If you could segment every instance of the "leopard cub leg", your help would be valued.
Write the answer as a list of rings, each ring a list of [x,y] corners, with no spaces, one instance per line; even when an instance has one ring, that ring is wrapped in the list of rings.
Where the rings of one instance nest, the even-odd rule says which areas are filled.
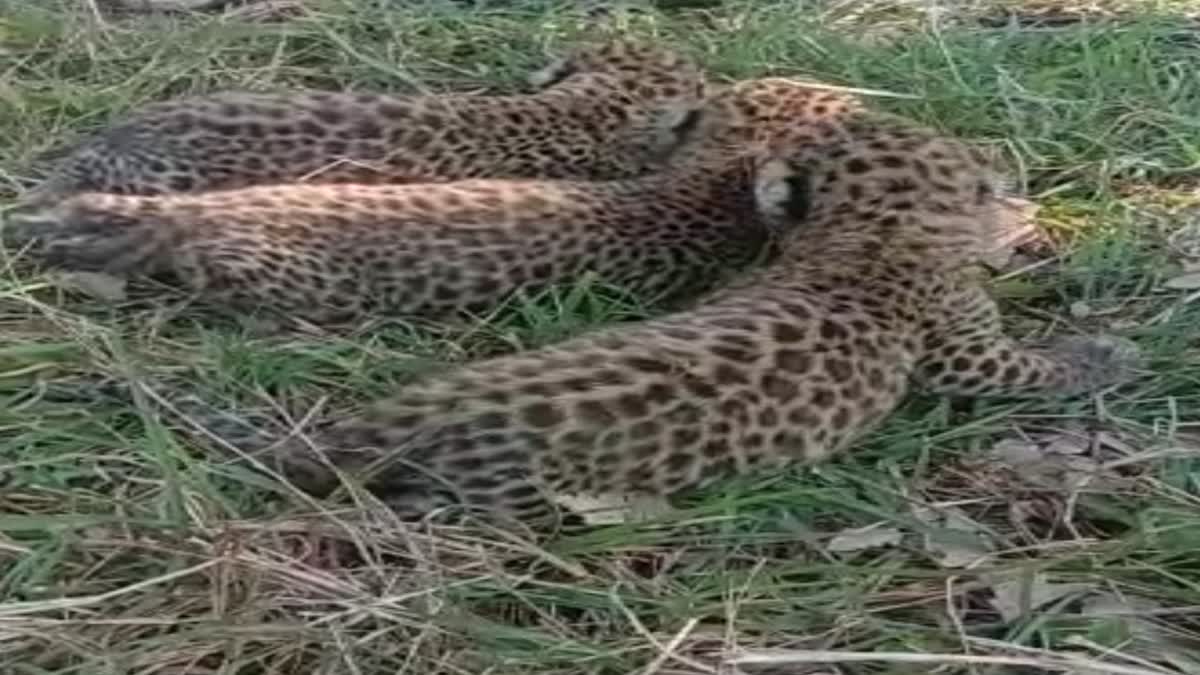
[[[1073,337],[1059,338],[1045,345],[1024,345],[1003,334],[995,303],[979,288],[961,294],[945,303],[948,308],[937,320],[928,322],[923,352],[917,367],[917,379],[930,390],[943,395],[1029,398],[1078,396],[1131,380],[1142,360],[1139,348],[1129,340],[1112,336]]]

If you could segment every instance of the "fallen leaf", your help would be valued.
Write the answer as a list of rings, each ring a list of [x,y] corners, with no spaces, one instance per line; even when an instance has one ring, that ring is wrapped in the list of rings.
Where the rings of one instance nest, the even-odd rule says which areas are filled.
[[[1176,276],[1163,282],[1163,286],[1170,289],[1181,290],[1193,290],[1200,289],[1200,272],[1192,272]]]
[[[126,288],[127,283],[125,279],[102,273],[84,272],[70,272],[56,275],[55,282],[61,286],[84,294],[94,298],[109,301],[121,301],[127,299]]]
[[[1044,457],[1036,444],[1021,439],[1007,438],[998,442],[992,447],[991,454],[995,460],[1014,467],[1033,462],[1039,461]]]
[[[946,568],[965,568],[977,563],[991,553],[994,549],[991,539],[986,533],[985,528],[956,507],[937,509],[927,506],[913,508],[913,516],[935,530],[925,534],[923,538],[923,547],[928,553],[932,554],[939,565]]]
[[[580,494],[557,494],[552,501],[577,514],[589,525],[607,525],[646,521],[675,510],[664,499],[639,496],[633,497],[617,494],[584,495]]]
[[[1029,576],[993,584],[992,589],[994,597],[990,602],[1005,621],[1010,623],[1020,618],[1030,611],[1037,609],[1067,596],[1090,591],[1094,588],[1091,584],[1081,583],[1068,583],[1058,584],[1049,582],[1045,574],[1040,572]]]
[[[1080,645],[1091,648],[1120,648],[1124,653],[1141,658],[1149,662],[1168,663],[1184,673],[1200,673],[1200,660],[1196,658],[1198,641],[1170,634],[1159,624],[1145,616],[1155,611],[1164,609],[1163,605],[1141,597],[1125,595],[1121,596],[1107,592],[1099,592],[1090,595],[1081,602],[1079,612],[1081,616],[1102,620],[1112,639],[1106,640],[1097,636],[1097,627],[1093,627],[1086,635],[1081,634],[1069,635],[1064,638],[1064,644]],[[1099,646],[1094,642],[1098,639],[1102,642]]]
[[[1044,452],[1049,454],[1070,455],[1079,455],[1085,453],[1090,449],[1088,441],[1075,435],[1062,435],[1053,439],[1044,447]]]
[[[1102,431],[1096,434],[1095,441],[1102,448],[1110,449],[1122,457],[1128,457],[1137,453],[1133,446],[1111,433]]]
[[[1021,439],[1005,439],[994,445],[989,455],[993,461],[1006,465],[1024,482],[1040,487],[1072,490],[1084,484],[1096,485],[1096,481],[1115,478],[1102,472],[1103,464],[1092,456],[1093,436],[1084,437],[1077,433],[1060,433],[1039,437],[1038,442]]]
[[[895,527],[884,527],[885,523],[881,522],[864,527],[846,530],[832,538],[826,546],[827,550],[833,552],[853,552],[882,547],[898,545],[903,539],[903,533]]]

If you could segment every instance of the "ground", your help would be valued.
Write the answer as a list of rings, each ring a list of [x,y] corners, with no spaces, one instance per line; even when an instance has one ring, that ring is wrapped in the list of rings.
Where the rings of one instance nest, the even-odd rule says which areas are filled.
[[[417,369],[553,341],[600,323],[634,319],[655,311],[586,284],[525,301],[467,327],[381,321],[346,331],[213,320],[168,291],[112,293],[107,304],[5,263],[0,302],[0,673],[554,673],[563,675],[749,673],[1071,672],[1200,673],[1200,199],[1196,194],[1200,54],[1196,26],[1174,11],[1188,3],[1145,2],[1110,20],[1003,21],[994,3],[962,2],[958,13],[927,14],[924,3],[727,0],[721,7],[625,16],[626,28],[681,46],[727,77],[786,74],[874,92],[870,100],[1001,152],[1013,163],[1054,245],[1017,261],[993,282],[1014,332],[1028,336],[1112,330],[1137,340],[1152,357],[1139,381],[1096,398],[1061,404],[953,403],[918,397],[846,458],[812,470],[738,482],[700,495],[647,523],[622,524],[541,544],[450,529],[408,531],[380,516],[332,510],[243,471],[161,402],[163,382],[189,381],[209,399],[244,407],[330,415],[387,392]],[[0,0],[0,193],[11,200],[36,153],[144,101],[226,87],[507,88],[580,29],[569,14],[515,1],[507,11],[332,0],[278,24],[209,17],[109,17],[38,3]],[[80,405],[80,385],[100,377],[141,382],[136,399],[100,395]],[[358,548],[355,566],[329,553],[337,542]]]

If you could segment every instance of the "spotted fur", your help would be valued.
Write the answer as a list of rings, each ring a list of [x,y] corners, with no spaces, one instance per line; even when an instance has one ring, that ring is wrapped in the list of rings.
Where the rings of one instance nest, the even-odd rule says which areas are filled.
[[[74,193],[91,191],[143,195],[228,189],[274,183],[414,183],[482,177],[609,179],[639,175],[660,167],[672,150],[673,136],[661,133],[663,117],[677,116],[679,108],[697,104],[706,92],[705,76],[695,64],[671,51],[628,40],[614,40],[581,48],[529,77],[539,89],[531,95],[484,96],[460,94],[400,96],[361,92],[296,91],[281,93],[229,92],[150,104],[60,154],[48,178],[20,201],[40,206]]]
[[[405,515],[416,517],[442,505],[462,505],[486,514],[540,523],[553,515],[550,496],[563,493],[673,495],[732,475],[824,460],[852,444],[887,418],[915,384],[944,395],[1042,398],[1085,394],[1129,378],[1138,355],[1135,346],[1117,338],[1074,337],[1043,345],[1020,344],[1003,333],[997,309],[971,270],[988,247],[997,221],[994,174],[979,152],[955,140],[886,116],[863,114],[837,125],[818,125],[767,144],[754,166],[757,209],[786,233],[781,259],[685,309],[641,324],[612,327],[531,352],[504,356],[423,377],[360,414],[314,434],[320,458],[306,445],[283,444],[282,470],[297,486],[325,495],[339,483],[331,466],[358,479]]]
[[[267,308],[315,322],[343,320],[367,313],[445,317],[462,311],[487,312],[518,291],[534,292],[593,273],[600,282],[618,286],[649,301],[680,302],[712,288],[730,273],[770,254],[773,228],[757,216],[745,153],[773,134],[834,134],[842,119],[862,109],[853,98],[777,78],[743,82],[711,97],[695,116],[675,122],[679,160],[669,169],[650,176],[611,182],[486,180],[407,186],[333,185],[261,186],[226,192],[148,197],[85,193],[45,211],[15,218],[7,236],[13,246],[31,245],[31,252],[50,267],[124,275],[166,274],[217,305],[247,310]]]

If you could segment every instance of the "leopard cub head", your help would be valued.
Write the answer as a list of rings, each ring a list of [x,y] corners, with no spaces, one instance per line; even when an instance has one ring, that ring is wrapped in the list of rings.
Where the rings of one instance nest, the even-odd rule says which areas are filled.
[[[1007,226],[999,193],[1005,188],[1000,173],[990,159],[971,145],[896,116],[879,113],[862,113],[817,133],[784,132],[762,142],[755,163],[755,194],[759,210],[765,218],[794,223],[783,247],[799,256],[811,253],[814,246],[836,251],[839,246],[904,257],[923,268],[974,265],[995,249],[998,235]]]
[[[676,159],[677,154],[693,140],[697,124],[710,92],[704,71],[694,62],[677,52],[631,39],[614,39],[577,47],[551,64],[531,74],[528,79],[538,92],[552,96],[563,105],[572,106],[581,101],[593,106],[599,100],[606,114],[619,116],[622,121],[619,128],[606,139],[611,152],[629,162],[640,162],[644,171],[661,170]]]
[[[709,87],[710,93],[700,105],[686,107],[690,115],[682,132],[670,127],[678,138],[671,160],[678,165],[711,164],[717,166],[728,166],[730,162],[741,161],[753,165],[754,158],[788,140],[810,145],[827,141],[842,134],[842,125],[866,110],[859,98],[851,94],[831,89],[827,86],[784,78],[761,78],[741,81],[722,87]]]
[[[549,64],[527,76],[527,82],[538,91],[583,86],[602,78],[607,83],[612,83],[627,96],[642,101],[670,100],[674,99],[696,101],[702,100],[709,92],[707,78],[698,64],[677,52],[636,40],[620,38],[577,47]]]

